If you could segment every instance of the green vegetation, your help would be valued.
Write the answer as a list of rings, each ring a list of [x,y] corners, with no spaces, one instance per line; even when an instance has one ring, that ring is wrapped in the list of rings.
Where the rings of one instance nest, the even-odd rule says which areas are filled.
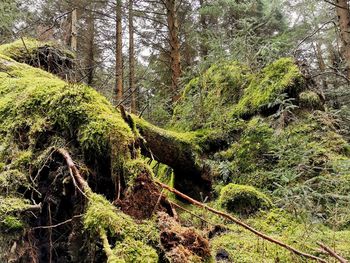
[[[129,193],[126,189],[132,189],[135,177],[144,174],[178,188],[182,188],[207,202],[203,185],[210,180],[215,190],[209,205],[235,214],[259,230],[309,253],[323,257],[316,249],[316,241],[321,241],[335,248],[343,257],[349,257],[350,246],[346,238],[350,230],[349,202],[350,180],[350,146],[339,127],[338,119],[324,110],[321,95],[308,89],[301,74],[291,58],[283,58],[267,66],[258,73],[236,62],[224,62],[213,65],[201,75],[190,81],[176,107],[170,129],[162,129],[134,115],[128,116],[113,107],[105,98],[89,87],[82,84],[70,84],[47,72],[16,62],[4,54],[10,55],[20,47],[20,42],[0,48],[0,227],[6,235],[0,238],[0,251],[7,251],[12,244],[11,238],[32,224],[31,215],[25,212],[37,202],[44,202],[42,217],[45,225],[62,211],[68,212],[54,221],[60,222],[72,217],[74,211],[61,206],[60,199],[64,205],[71,206],[82,214],[82,225],[73,230],[90,238],[82,248],[88,251],[90,245],[96,246],[110,262],[157,262],[164,251],[170,259],[180,251],[184,257],[189,249],[183,242],[176,249],[172,247],[172,232],[157,225],[154,218],[138,222],[116,207]],[[213,234],[211,241],[212,260],[220,256],[229,261],[246,262],[262,258],[267,262],[305,262],[281,247],[262,241],[255,236],[201,209],[183,205],[202,218],[193,219],[191,214],[179,212],[181,222],[208,231],[207,221],[215,224],[226,225],[227,229]],[[78,191],[69,169],[55,150],[61,147],[67,148],[74,158],[75,165],[92,188],[84,189],[85,202],[77,200]],[[184,240],[190,240],[194,236],[201,237],[199,231],[178,225],[177,230],[181,229]],[[151,167],[147,165],[141,152],[150,158]],[[156,204],[167,202],[155,195]],[[192,254],[192,260],[200,262],[201,258]],[[165,241],[161,233],[170,234]],[[37,48],[35,41],[29,48]],[[166,197],[175,199],[171,194]]]
[[[88,193],[89,202],[84,217],[84,227],[89,233],[93,237],[100,234],[102,230],[104,234],[108,234],[112,237],[116,238],[116,244],[114,249],[112,249],[113,256],[110,256],[109,262],[144,262],[145,257],[150,260],[146,262],[157,262],[158,256],[154,248],[153,248],[146,244],[158,244],[157,230],[154,223],[150,221],[139,224],[135,223],[131,217],[119,211],[108,201],[100,195],[91,193],[89,190]]]
[[[224,208],[231,212],[246,215],[252,214],[260,209],[270,208],[272,204],[271,200],[264,194],[252,186],[240,185],[230,183],[225,186],[221,189],[219,200],[220,205]]]
[[[180,100],[174,110],[172,128],[180,130],[196,130],[204,128],[215,128],[220,127],[229,128],[232,121],[232,117],[248,117],[258,113],[267,111],[271,108],[278,106],[274,104],[281,95],[287,94],[289,98],[296,98],[299,93],[305,88],[304,80],[298,68],[291,58],[282,58],[267,66],[259,72],[254,74],[247,67],[236,62],[227,62],[215,64],[212,66],[199,77],[195,78],[188,83]]]
[[[30,64],[34,63],[39,59],[40,53],[44,54],[44,49],[51,49],[56,51],[54,52],[59,52],[62,59],[66,59],[68,60],[74,58],[74,54],[68,50],[60,47],[58,44],[52,41],[50,42],[42,42],[35,39],[29,38],[23,38],[11,43],[2,45],[0,47],[0,54],[4,55],[13,59],[19,62]]]

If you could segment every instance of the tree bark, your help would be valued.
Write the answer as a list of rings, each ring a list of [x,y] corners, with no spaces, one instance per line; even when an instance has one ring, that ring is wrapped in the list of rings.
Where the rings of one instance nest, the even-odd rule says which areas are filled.
[[[86,62],[87,80],[87,84],[91,86],[93,82],[94,74],[94,69],[95,65],[94,60],[94,54],[95,34],[95,26],[94,22],[93,10],[90,10],[87,19],[87,51]]]
[[[173,169],[175,178],[174,183],[174,187],[200,201],[202,197],[210,196],[211,188],[211,172],[209,167],[205,165],[197,149],[199,147],[186,139],[186,134],[174,134],[172,133],[157,127],[135,116],[123,117],[131,127],[135,122],[137,128],[142,136],[146,141],[146,145],[141,143],[141,150],[143,155],[147,156],[167,165]]]
[[[122,47],[122,0],[116,0],[116,50],[115,54],[116,58],[116,64],[115,77],[116,81],[115,94],[115,102],[116,104],[122,100],[123,94],[123,68]]]
[[[137,105],[136,101],[136,97],[137,93],[135,85],[135,54],[134,41],[134,37],[133,8],[133,0],[129,0],[129,8],[128,6],[129,12],[129,63],[129,89],[132,94],[131,95],[131,111],[132,113],[136,113],[136,105]]]
[[[171,64],[172,80],[171,85],[172,97],[172,101],[175,102],[179,99],[178,89],[179,87],[179,80],[181,76],[181,65],[180,44],[179,35],[178,20],[177,13],[176,0],[165,0],[164,3],[166,8],[167,14],[167,23],[169,35],[170,53]]]
[[[71,48],[75,53],[77,50],[77,10],[76,8],[72,11],[71,20]]]
[[[338,18],[339,23],[340,33],[342,44],[342,48],[341,50],[342,56],[346,63],[346,74],[349,79],[350,77],[350,14],[349,7],[347,1],[348,0],[336,0],[336,10]]]
[[[200,50],[201,58],[204,59],[207,57],[208,53],[208,48],[206,44],[207,30],[207,23],[205,15],[201,14],[200,13],[200,16],[201,32],[202,30],[201,34],[202,36],[200,44]],[[204,6],[204,0],[199,0],[200,8],[201,10]]]

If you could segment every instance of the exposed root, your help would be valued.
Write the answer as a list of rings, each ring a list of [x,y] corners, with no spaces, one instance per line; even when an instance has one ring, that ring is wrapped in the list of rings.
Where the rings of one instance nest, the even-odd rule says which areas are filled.
[[[175,263],[180,262],[194,262],[190,260],[197,257],[201,259],[207,259],[210,255],[209,242],[193,228],[182,227],[179,223],[167,214],[159,211],[158,216],[158,226],[161,232],[160,237],[161,244],[164,251],[166,255],[170,261]]]
[[[133,185],[127,192],[125,197],[121,200],[117,200],[116,203],[121,209],[125,213],[131,216],[136,219],[147,219],[151,217],[156,211],[162,211],[167,213],[172,216],[175,216],[174,210],[172,208],[171,204],[167,201],[166,197],[162,195],[158,187],[150,177],[147,173],[141,173],[134,181]]]
[[[196,200],[195,200],[188,196],[160,182],[157,182],[160,186],[177,195],[191,203],[195,205],[206,209],[207,210],[227,219],[248,230],[258,236],[268,241],[276,244],[292,252],[297,255],[307,258],[311,259],[318,262],[327,263],[326,261],[321,258],[305,253],[294,248],[259,231],[255,229],[243,222],[234,217],[229,214],[219,211],[208,206]]]

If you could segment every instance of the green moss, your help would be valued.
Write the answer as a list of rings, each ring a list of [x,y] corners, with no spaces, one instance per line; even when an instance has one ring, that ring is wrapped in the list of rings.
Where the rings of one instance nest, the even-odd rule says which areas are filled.
[[[108,153],[112,156],[112,160],[118,161],[129,158],[130,153],[128,147],[135,139],[134,135],[117,110],[103,97],[91,88],[84,85],[74,84],[68,84],[56,77],[39,69],[15,62],[7,57],[0,56],[0,65],[7,74],[0,75],[0,146],[0,157],[7,158],[11,157],[13,166],[17,167],[27,164],[41,154],[41,149],[36,149],[32,157],[33,148],[43,146],[40,139],[48,133],[77,143],[87,159],[97,156]],[[56,143],[58,139],[50,138],[43,150]],[[112,143],[116,149],[111,150]],[[26,150],[17,150],[22,148]]]
[[[269,108],[272,103],[282,94],[285,93],[294,96],[303,89],[303,77],[297,66],[291,58],[281,58],[263,69],[261,73],[256,76],[244,90],[242,97],[235,107],[233,107],[232,114],[237,117],[248,115],[252,115],[264,109]]]
[[[221,158],[221,159],[230,161],[230,168],[235,174],[240,173],[244,173],[253,171],[262,166],[266,165],[264,158],[262,158],[262,155],[267,153],[271,150],[274,136],[273,130],[268,123],[266,123],[262,118],[256,117],[249,121],[241,124],[242,133],[238,140],[230,145],[230,146],[227,150],[217,153],[217,157]]]
[[[284,94],[289,98],[296,99],[298,95],[305,87],[303,78],[297,66],[291,58],[281,58],[266,67],[259,72],[254,74],[247,67],[236,62],[227,62],[214,65],[197,77],[191,80],[186,86],[182,97],[174,109],[172,127],[179,130],[196,130],[205,128],[228,127],[232,117],[248,117],[260,112],[267,111],[278,105],[278,99]]]
[[[300,250],[325,259],[327,262],[333,260],[324,254],[318,252],[318,247],[317,242],[321,242],[326,244],[334,249],[341,255],[346,258],[350,258],[350,245],[346,236],[349,235],[349,231],[334,231],[318,223],[307,223],[301,220],[296,220],[295,217],[280,209],[273,209],[268,212],[260,212],[256,217],[248,219],[247,223],[259,230]],[[269,242],[262,240],[253,234],[233,224],[227,224],[229,231],[215,237],[211,241],[212,253],[213,257],[217,256],[219,252],[225,251],[229,257],[229,262],[235,262],[248,263],[261,258],[265,262],[309,262],[304,258],[296,256],[285,249]]]
[[[16,217],[12,216],[6,216],[1,222],[2,226],[9,231],[15,230],[19,230],[23,229],[24,225],[23,222]]]
[[[5,171],[0,173],[0,191],[3,193],[16,193],[17,190],[22,187],[23,188],[29,188],[29,184],[26,177],[23,173],[16,169],[15,170],[11,170]]]
[[[102,232],[110,235],[117,240],[112,259],[113,258],[127,262],[132,262],[131,259],[138,260],[150,256],[151,262],[156,262],[157,254],[153,248],[147,244],[156,245],[159,241],[155,224],[150,221],[145,221],[144,223],[138,224],[129,216],[121,212],[102,196],[88,191],[87,194],[89,199],[87,208],[84,217],[84,228],[92,235],[98,235]],[[111,260],[110,262],[120,262]]]
[[[158,256],[155,250],[141,242],[130,238],[126,238],[122,243],[118,243],[114,249],[113,248],[113,253],[119,258],[123,260],[123,262],[128,263],[154,263],[158,262]]]
[[[11,43],[2,45],[0,47],[0,53],[13,59],[17,61],[26,63],[33,59],[37,58],[38,54],[38,50],[45,47],[50,48],[54,48],[60,50],[67,58],[74,59],[74,54],[68,50],[60,47],[57,43],[51,42],[43,42],[30,38],[23,38]]]
[[[303,108],[309,108],[322,109],[322,103],[320,97],[316,92],[309,90],[302,92],[299,94],[299,98],[300,104]]]
[[[146,164],[144,160],[140,159],[137,159],[135,160],[130,161],[125,165],[124,170],[124,178],[127,185],[128,186],[132,186],[135,178],[139,175],[141,174],[145,174],[153,176],[153,172],[149,166],[149,165]]]
[[[27,209],[30,207],[29,201],[22,198],[12,197],[4,197],[0,196],[0,227],[2,231],[7,232],[14,230],[19,230],[23,228],[25,224],[22,220],[21,216],[18,213]]]
[[[252,186],[240,185],[230,183],[222,188],[220,193],[219,202],[221,206],[229,211],[241,214],[247,215],[255,212],[260,209],[264,209],[269,208],[273,205],[272,204],[271,200],[264,194]]]
[[[174,110],[172,126],[179,130],[195,130],[205,128],[217,127],[219,122],[224,121],[230,118],[227,114],[230,107],[239,100],[243,89],[251,80],[251,74],[249,69],[245,66],[235,61],[218,63],[213,65],[199,76],[191,80],[186,86],[180,100]]]

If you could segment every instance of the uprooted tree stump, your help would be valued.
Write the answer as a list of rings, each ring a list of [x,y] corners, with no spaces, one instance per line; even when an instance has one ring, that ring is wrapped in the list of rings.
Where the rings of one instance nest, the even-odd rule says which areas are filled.
[[[154,222],[148,220],[155,213],[161,211],[175,217],[176,215],[170,204],[152,179],[152,172],[142,158],[140,146],[140,133],[126,122],[118,109],[114,108],[106,99],[91,88],[80,84],[69,84],[47,72],[16,61],[2,54],[9,46],[0,50],[0,189],[0,227],[3,234],[0,239],[0,261],[23,262],[92,262],[103,262],[107,260],[111,262],[140,262],[146,257],[153,263],[166,252],[159,249],[159,231]],[[188,157],[178,159],[176,163],[170,163],[170,157],[163,161],[175,169]],[[146,142],[151,151],[158,155],[158,149],[151,143]],[[189,155],[191,162],[185,162],[187,168],[195,164]],[[147,220],[139,225],[133,218]],[[196,173],[193,181],[202,176]],[[177,181],[185,180],[184,173]],[[192,171],[201,171],[196,165]],[[75,176],[78,172],[80,177]]]

